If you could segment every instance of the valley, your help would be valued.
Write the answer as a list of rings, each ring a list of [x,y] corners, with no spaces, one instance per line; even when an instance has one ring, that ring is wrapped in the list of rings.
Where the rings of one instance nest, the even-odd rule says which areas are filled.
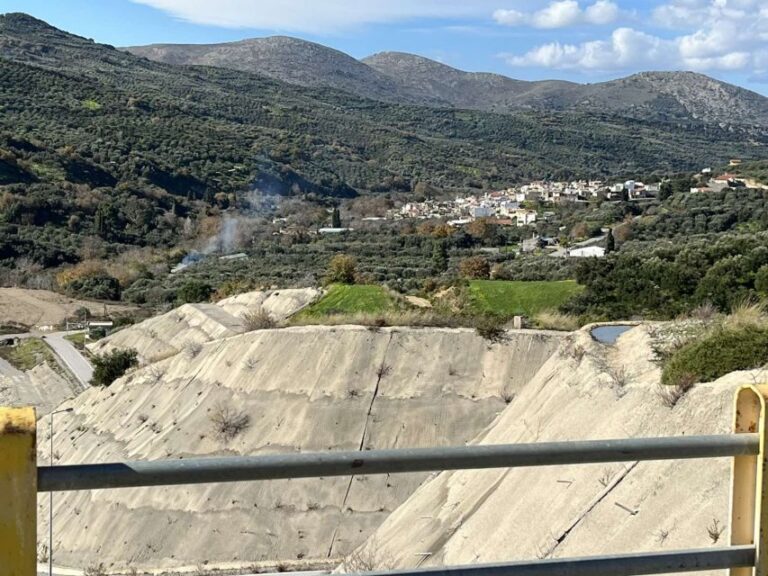
[[[732,484],[741,510],[759,507],[758,408],[735,410],[740,440],[712,461],[629,458],[625,450],[597,463],[503,462],[504,467],[446,469],[436,465],[370,470],[368,456],[417,448],[468,448],[507,445],[526,452],[551,442],[572,456],[572,442],[732,435],[735,393],[747,385],[758,398],[768,362],[768,97],[736,85],[660,60],[660,69],[625,72],[531,80],[460,69],[392,46],[351,54],[307,39],[342,46],[351,28],[324,35],[234,37],[235,33],[196,37],[208,27],[178,14],[164,15],[169,38],[158,44],[126,20],[125,34],[86,38],[23,12],[0,13],[0,576],[12,554],[27,567],[7,576],[31,576],[33,552],[39,572],[70,576],[225,576],[386,572],[602,555],[661,552],[670,571],[681,567],[674,551],[695,549],[699,569],[732,543],[745,567],[762,561],[753,547],[760,523],[730,510]],[[343,452],[343,467],[305,478],[281,458],[277,476],[209,476],[196,485],[168,469],[192,476],[245,457],[296,456],[317,463]],[[504,11],[509,39],[522,24],[558,39],[566,27],[539,25],[557,9],[573,8],[575,30],[600,25],[593,13],[615,7],[617,19],[631,14],[603,0],[591,5],[556,1],[538,13]],[[90,5],[94,18],[106,9],[158,15],[151,1]],[[84,490],[81,481],[95,474],[108,480]],[[146,480],[165,465],[164,482]],[[387,34],[405,22],[392,17]],[[553,78],[577,74],[553,68]],[[588,50],[610,50],[597,40]]]

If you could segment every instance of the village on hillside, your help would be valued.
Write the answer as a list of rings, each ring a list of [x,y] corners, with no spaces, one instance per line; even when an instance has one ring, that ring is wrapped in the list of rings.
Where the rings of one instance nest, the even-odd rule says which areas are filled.
[[[390,210],[386,218],[392,220],[415,219],[445,219],[449,225],[460,226],[479,218],[493,218],[495,223],[500,225],[525,226],[535,223],[539,213],[529,207],[534,203],[562,204],[567,203],[585,203],[595,199],[638,201],[657,197],[661,189],[661,183],[645,183],[633,180],[611,183],[600,180],[551,181],[539,180],[501,190],[459,197],[449,200],[428,199],[421,202],[408,202],[399,208]],[[690,193],[703,193],[721,190],[728,187],[756,186],[754,182],[744,180],[735,174],[727,172],[713,176],[711,168],[703,168],[699,175],[700,185],[690,188]],[[730,160],[730,166],[739,166],[740,160]]]

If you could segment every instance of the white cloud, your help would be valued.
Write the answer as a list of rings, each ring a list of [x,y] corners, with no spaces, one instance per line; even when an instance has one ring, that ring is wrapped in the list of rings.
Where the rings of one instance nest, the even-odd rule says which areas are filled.
[[[616,21],[621,13],[617,4],[610,0],[597,0],[583,10],[577,0],[554,0],[545,8],[532,12],[524,12],[512,9],[498,9],[493,14],[493,18],[497,23],[510,26],[518,26],[529,25],[536,28],[545,29],[563,28],[580,24],[604,25]]]
[[[535,27],[540,28],[560,28],[570,26],[576,24],[581,18],[581,10],[576,0],[561,0],[552,3],[548,6],[532,15],[532,22]]]
[[[326,33],[360,25],[401,21],[423,18],[457,19],[471,17],[486,17],[498,4],[498,0],[480,0],[469,2],[462,0],[213,0],[131,0],[136,3],[143,4],[166,12],[180,19],[194,23],[235,28],[250,28],[296,32]]]
[[[540,66],[561,69],[594,70],[617,70],[633,67],[643,67],[651,64],[661,57],[666,48],[664,40],[629,28],[619,28],[613,32],[609,40],[598,40],[575,44],[550,43],[538,47],[521,56],[509,55],[504,56],[509,63],[516,66]]]
[[[526,24],[529,18],[528,14],[516,10],[506,9],[498,9],[493,14],[494,20],[500,24],[511,26],[520,26]]]
[[[628,71],[646,69],[688,69],[700,71],[740,71],[749,73],[756,78],[768,77],[768,10],[765,6],[765,0],[673,0],[669,3],[658,7],[653,12],[654,21],[670,28],[683,28],[677,36],[658,36],[631,28],[617,28],[608,39],[593,40],[575,44],[547,43],[534,48],[523,54],[501,54],[512,65],[588,71]],[[592,17],[598,22],[605,7],[599,6],[597,2]]]
[[[608,0],[599,0],[592,5],[587,7],[584,14],[585,20],[593,24],[600,25],[608,24],[618,19],[619,15],[619,9],[616,4]]]

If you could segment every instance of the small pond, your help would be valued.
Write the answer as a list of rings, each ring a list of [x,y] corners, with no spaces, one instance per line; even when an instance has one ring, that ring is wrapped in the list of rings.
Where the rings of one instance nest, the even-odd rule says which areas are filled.
[[[606,325],[593,328],[591,331],[591,336],[600,343],[611,345],[615,344],[620,335],[636,326],[634,325]]]

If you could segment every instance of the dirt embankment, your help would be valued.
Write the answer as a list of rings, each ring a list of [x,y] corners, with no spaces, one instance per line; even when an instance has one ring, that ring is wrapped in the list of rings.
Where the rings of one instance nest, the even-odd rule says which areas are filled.
[[[136,309],[131,306],[72,299],[57,293],[44,290],[34,290],[18,288],[0,288],[0,324],[12,323],[32,327],[50,326],[59,324],[68,317],[73,318],[76,310],[84,307],[90,310],[92,314],[99,315],[117,313],[126,313]]]

